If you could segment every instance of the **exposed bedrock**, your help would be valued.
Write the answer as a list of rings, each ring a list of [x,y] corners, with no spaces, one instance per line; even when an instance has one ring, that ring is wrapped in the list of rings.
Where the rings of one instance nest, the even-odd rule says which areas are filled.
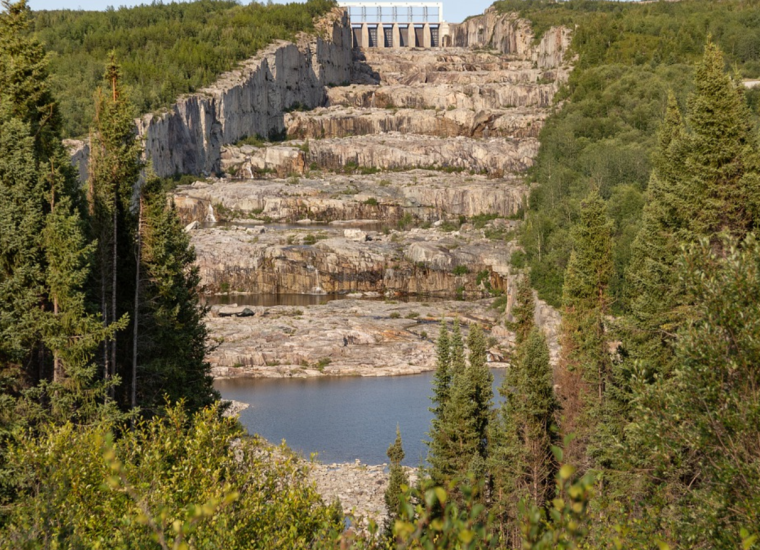
[[[506,55],[497,51],[478,51],[467,48],[449,48],[442,50],[393,50],[391,56],[384,51],[373,49],[362,51],[358,56],[360,62],[359,66],[367,69],[374,76],[366,79],[355,78],[354,82],[380,83],[384,85],[455,84],[487,83],[518,84],[536,83],[542,81],[564,80],[567,76],[567,68],[556,66],[539,67],[533,60],[522,55]]]
[[[206,291],[272,294],[326,294],[364,292],[386,294],[463,295],[478,296],[491,290],[505,290],[510,268],[509,260],[514,244],[485,238],[482,230],[469,229],[450,233],[433,228],[407,231],[369,232],[353,229],[320,228],[275,230],[271,228],[244,228],[234,226],[223,228],[193,230],[193,243],[198,255],[197,263]]]
[[[351,162],[361,167],[390,170],[432,167],[439,168],[456,168],[500,176],[509,173],[522,172],[532,165],[540,144],[536,138],[515,139],[503,138],[475,139],[462,137],[448,138],[392,133],[385,134],[316,140],[309,143],[308,161],[329,170],[340,170]]]
[[[160,176],[171,176],[177,174],[211,174],[220,170],[220,155],[222,146],[256,134],[264,136],[279,135],[284,131],[284,115],[286,110],[295,105],[312,108],[325,103],[325,87],[348,82],[351,78],[353,58],[349,25],[344,12],[337,8],[330,15],[316,23],[315,35],[301,35],[295,43],[276,41],[253,57],[243,62],[234,70],[221,76],[213,85],[180,98],[165,112],[148,114],[135,121],[138,133],[144,144],[145,156],[152,164],[153,171]],[[87,157],[79,156],[73,160],[80,172],[86,174]]]
[[[491,179],[478,175],[448,174],[435,171],[415,170],[409,172],[368,175],[330,175],[323,178],[304,178],[284,180],[253,180],[241,181],[221,180],[210,183],[200,182],[179,188],[173,192],[173,199],[183,223],[257,218],[277,222],[293,222],[304,219],[323,222],[338,220],[372,220],[395,224],[406,215],[420,221],[434,221],[461,216],[493,215],[506,218],[518,213],[527,195],[527,187],[516,178]]]
[[[462,23],[450,25],[451,45],[457,47],[484,48],[493,48],[504,54],[509,54],[530,60],[539,68],[556,68],[568,64],[570,60],[565,58],[570,45],[571,31],[564,27],[553,27],[546,31],[539,42],[535,42],[535,35],[528,20],[520,19],[516,13],[500,14],[491,6],[482,15],[473,17]]]
[[[547,114],[535,109],[521,109],[477,111],[466,109],[428,110],[406,109],[365,109],[356,113],[352,108],[338,107],[316,109],[308,113],[296,112],[287,115],[285,121],[288,135],[300,139],[309,138],[314,139],[374,134],[394,132],[442,137],[466,136],[471,137],[537,137]]]
[[[469,301],[440,301],[416,303],[398,303],[391,301],[346,299],[301,309],[281,306],[267,308],[250,307],[245,317],[229,316],[245,308],[215,306],[206,323],[219,344],[209,357],[214,377],[316,377],[324,375],[345,375],[378,376],[415,374],[435,369],[435,338],[440,320],[458,318],[462,321],[465,334],[469,324],[475,322],[485,327],[491,337],[488,359],[491,366],[504,367],[512,342],[512,335],[503,327],[500,310],[490,308],[492,300]]]
[[[444,138],[414,134],[401,134],[397,132],[340,138],[310,140],[308,144],[296,141],[290,142],[290,146],[240,147],[241,155],[234,154],[232,149],[227,148],[222,164],[227,172],[234,175],[253,178],[257,174],[274,172],[280,177],[294,173],[302,174],[306,168],[341,172],[351,166],[371,170],[409,170],[417,168],[447,169],[489,174],[495,177],[524,171],[531,166],[538,151],[539,143],[537,138],[491,138],[485,139],[464,137]]]
[[[514,85],[482,83],[480,84],[449,85],[437,84],[408,86],[404,85],[379,86],[371,85],[357,85],[330,88],[327,93],[327,101],[329,105],[341,105],[351,107],[370,108],[447,109],[453,108],[479,111],[491,109],[504,109],[518,107],[534,107],[545,108],[550,107],[558,87],[557,83]]]

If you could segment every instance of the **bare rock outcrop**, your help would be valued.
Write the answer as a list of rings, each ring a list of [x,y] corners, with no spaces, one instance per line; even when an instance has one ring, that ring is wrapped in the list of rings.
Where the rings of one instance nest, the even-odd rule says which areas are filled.
[[[505,54],[512,54],[532,61],[539,69],[557,68],[570,62],[565,57],[570,45],[571,31],[564,27],[553,27],[546,31],[539,42],[535,42],[535,35],[528,21],[520,18],[516,13],[499,14],[494,7],[490,7],[482,15],[473,17],[462,23],[450,25],[451,44],[458,47],[493,48]]]
[[[386,133],[393,132],[441,137],[454,137],[458,136],[475,137],[510,137],[514,138],[537,137],[547,113],[533,109],[520,109],[479,111],[451,108],[446,110],[390,109],[365,109],[357,113],[351,108],[331,107],[317,109],[308,113],[289,113],[285,120],[288,135],[300,139],[308,138],[315,139]]]
[[[537,83],[516,85],[512,84],[490,83],[443,85],[445,84],[379,86],[373,85],[355,85],[331,88],[327,93],[327,101],[329,105],[340,105],[359,108],[414,109],[470,109],[476,111],[532,107],[545,108],[550,107],[559,84],[555,82],[541,84]]]
[[[295,105],[313,108],[325,103],[325,87],[348,82],[353,61],[349,23],[344,12],[337,8],[323,20],[317,23],[318,31],[315,35],[301,35],[296,44],[279,40],[260,52],[256,56],[241,63],[237,69],[223,75],[212,85],[192,94],[180,97],[175,104],[163,112],[148,114],[136,120],[136,130],[144,144],[145,157],[152,163],[153,171],[159,176],[171,176],[177,174],[212,174],[220,171],[221,147],[246,137],[256,135],[269,136],[280,135],[285,131],[284,112]],[[76,159],[81,174],[86,174],[86,157]]]
[[[360,241],[333,227],[287,228],[280,230],[229,226],[220,228],[202,229],[193,232],[193,242],[198,256],[197,263],[202,282],[208,292],[234,292],[258,294],[339,294],[366,292],[394,295],[442,295],[481,296],[491,290],[506,290],[506,281],[511,269],[509,262],[514,243],[486,238],[484,230],[471,229],[449,232],[434,228],[368,233],[369,239]]]
[[[340,170],[349,163],[364,167],[385,170],[393,170],[431,167],[460,169],[491,174],[495,176],[524,171],[531,166],[538,151],[539,143],[535,138],[514,139],[506,138],[473,139],[464,137],[448,138],[392,133],[387,134],[318,140],[311,142],[309,146],[308,161],[331,170]]]
[[[355,376],[387,376],[417,374],[435,369],[435,337],[441,319],[460,319],[465,334],[470,323],[479,323],[492,337],[488,357],[490,367],[506,367],[512,340],[511,334],[502,329],[499,311],[490,307],[492,300],[466,301],[438,301],[407,303],[390,300],[340,299],[301,309],[287,306],[249,307],[253,314],[242,317],[219,316],[220,308],[214,307],[206,323],[218,345],[208,357],[214,376],[218,378],[257,377],[280,378],[286,377]]]
[[[433,222],[443,219],[461,216],[469,218],[486,215],[508,218],[518,213],[527,195],[528,187],[517,178],[490,179],[481,175],[466,175],[425,170],[368,175],[326,175],[319,178],[310,177],[268,180],[253,180],[235,181],[226,179],[183,186],[173,192],[173,200],[183,223],[257,219],[281,223],[294,222],[304,219],[325,223],[335,221],[360,220],[397,224],[405,215],[422,222]]]

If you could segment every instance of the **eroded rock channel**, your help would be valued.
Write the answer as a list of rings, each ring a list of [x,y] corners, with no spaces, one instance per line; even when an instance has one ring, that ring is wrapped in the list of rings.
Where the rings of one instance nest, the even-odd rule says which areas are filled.
[[[539,132],[553,108],[554,96],[570,71],[565,56],[570,33],[553,28],[538,42],[525,21],[491,11],[453,27],[453,48],[354,51],[351,67],[339,66],[346,57],[346,20],[333,19],[332,38],[319,39],[298,55],[288,46],[276,46],[295,58],[329,64],[305,102],[295,102],[273,122],[251,125],[246,139],[223,146],[224,132],[205,160],[217,173],[176,189],[172,198],[191,236],[207,294],[225,297],[227,305],[215,305],[209,310],[208,326],[216,346],[209,358],[216,378],[255,377],[384,376],[420,373],[434,369],[435,339],[440,319],[460,319],[465,327],[476,322],[488,331],[490,366],[507,366],[513,335],[505,328],[515,280],[512,256],[519,248],[514,239],[529,190],[521,176],[537,156]],[[323,494],[380,521],[382,514],[383,468],[354,465],[316,466],[313,474]],[[246,295],[339,295],[342,299],[299,305],[246,306]],[[222,88],[216,115],[240,137],[245,134]],[[556,313],[540,302],[536,314],[555,352]],[[270,142],[255,134],[258,127],[277,130],[284,141]],[[285,55],[267,60],[274,75],[284,74]],[[220,87],[241,88],[228,74]],[[365,478],[358,493],[347,479]],[[244,117],[255,116],[255,100]]]

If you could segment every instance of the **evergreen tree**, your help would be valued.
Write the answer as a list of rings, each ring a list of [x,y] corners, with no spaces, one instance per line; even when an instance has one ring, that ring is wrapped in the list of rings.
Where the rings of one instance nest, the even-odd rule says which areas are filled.
[[[452,375],[451,373],[450,342],[445,318],[441,323],[436,351],[437,357],[433,386],[433,396],[430,398],[435,406],[429,409],[434,415],[433,423],[434,431],[437,420],[442,414],[448,401]]]
[[[543,507],[552,498],[556,468],[551,449],[557,438],[553,425],[558,409],[558,404],[554,395],[548,346],[541,331],[534,327],[523,344],[518,362],[510,367],[499,391],[504,401],[490,429],[491,441],[488,464],[493,481],[492,502],[502,536],[515,547],[519,546],[520,536],[518,517],[518,505],[522,499],[528,499],[534,506]]]
[[[515,346],[518,347],[523,343],[534,326],[535,304],[535,300],[533,294],[533,290],[530,284],[530,279],[527,275],[523,275],[520,279],[517,287],[515,304],[513,305],[512,312],[513,321],[508,326],[515,334]]]
[[[163,406],[166,396],[173,403],[183,398],[189,410],[197,410],[218,399],[218,393],[213,389],[209,363],[205,359],[208,335],[203,319],[206,310],[200,305],[198,268],[193,265],[196,256],[172,203],[168,204],[167,198],[159,180],[154,179],[145,184],[143,191],[143,214],[139,322],[141,329],[138,339],[138,403],[145,412],[155,412]]]
[[[469,365],[464,364],[464,351],[459,323],[455,322],[451,340],[451,351],[453,371],[447,403],[433,427],[428,460],[431,464],[430,475],[435,484],[442,485],[454,479],[463,477],[471,470],[470,463],[486,457],[487,451],[487,430],[492,400],[492,376],[486,365],[486,342],[482,329],[476,325],[471,327],[468,339],[469,355]]]
[[[22,426],[35,429],[43,422],[90,421],[104,412],[93,403],[104,389],[93,380],[92,354],[102,340],[121,324],[105,331],[86,301],[86,282],[89,276],[92,245],[87,242],[84,222],[80,216],[81,196],[69,158],[61,143],[57,108],[49,91],[45,54],[39,43],[29,35],[29,10],[24,1],[14,4],[4,3],[5,12],[0,13],[0,183],[0,470],[0,501],[11,496],[14,480],[4,464],[5,445],[15,428]]]
[[[724,238],[716,247],[716,241],[705,239],[691,250],[674,266],[681,279],[680,286],[689,303],[689,321],[675,337],[674,366],[670,376],[648,381],[642,377],[632,382],[636,398],[631,414],[637,420],[628,426],[629,439],[637,445],[634,466],[645,465],[641,475],[648,483],[646,497],[642,502],[652,520],[641,527],[644,535],[667,533],[671,539],[692,547],[735,548],[742,546],[741,529],[755,530],[760,523],[760,452],[757,445],[760,440],[760,305],[760,245],[752,233],[742,243],[735,237]]]
[[[104,76],[105,84],[96,94],[96,118],[90,139],[91,145],[89,185],[88,197],[94,232],[98,240],[99,278],[101,309],[104,324],[108,326],[133,309],[134,272],[136,263],[132,249],[135,221],[130,208],[134,188],[141,170],[140,145],[135,136],[132,106],[120,82],[120,70],[112,54]],[[104,345],[103,358],[106,379],[110,379],[119,374],[122,380],[131,381],[131,366],[132,349],[126,337],[117,352],[117,341],[115,335]]]
[[[464,342],[461,331],[461,326],[458,318],[454,321],[452,333],[450,339],[450,355],[451,374],[452,378],[464,370],[466,364],[465,359]]]
[[[613,271],[612,254],[612,225],[607,217],[606,204],[597,192],[592,192],[582,204],[580,219],[572,232],[573,248],[564,278],[561,336],[562,353],[557,375],[563,414],[562,433],[575,436],[564,451],[568,462],[584,470],[593,466],[594,462],[586,451],[591,438],[595,437],[596,427],[602,422],[606,391],[611,369],[611,362],[605,325],[610,306],[609,285]]]
[[[650,375],[656,372],[667,373],[671,365],[673,337],[685,320],[679,309],[685,305],[683,292],[679,290],[674,267],[681,246],[697,242],[700,237],[707,237],[719,244],[718,235],[722,232],[741,237],[756,227],[760,212],[760,168],[757,143],[753,133],[742,85],[725,73],[723,57],[717,46],[708,41],[704,56],[695,71],[695,91],[688,102],[687,118],[683,120],[678,105],[671,94],[656,156],[641,228],[632,248],[632,259],[628,277],[631,311],[625,327],[625,346],[633,359],[646,360]]]
[[[389,483],[384,495],[384,499],[387,513],[387,517],[385,527],[386,536],[391,537],[393,533],[393,526],[400,516],[401,500],[403,493],[402,486],[409,486],[409,480],[401,464],[405,456],[403,449],[401,436],[399,427],[397,425],[396,436],[394,443],[390,445],[387,451],[387,455],[390,461]]]

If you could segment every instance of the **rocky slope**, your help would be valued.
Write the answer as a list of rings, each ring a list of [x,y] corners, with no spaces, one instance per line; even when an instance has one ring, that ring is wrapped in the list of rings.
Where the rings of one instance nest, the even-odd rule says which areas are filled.
[[[552,107],[554,95],[570,71],[563,58],[569,38],[565,30],[553,30],[537,44],[526,22],[489,12],[454,29],[454,47],[441,50],[356,50],[347,85],[322,88],[286,114],[281,108],[273,127],[288,133],[286,142],[219,145],[218,169],[225,174],[176,189],[172,198],[190,232],[203,282],[209,294],[240,295],[240,308],[213,308],[208,326],[219,345],[210,357],[216,376],[263,376],[388,375],[416,373],[433,368],[435,322],[443,317],[481,323],[490,331],[492,364],[506,364],[512,340],[504,325],[504,310],[489,309],[495,295],[503,294],[509,309],[515,275],[510,259],[518,246],[511,240],[528,192],[519,175],[531,165],[538,150],[538,134]],[[326,304],[300,307],[244,307],[244,295],[324,294]],[[247,108],[226,117],[230,139],[242,135]],[[557,326],[553,310],[539,306],[536,317],[551,335]],[[395,303],[399,296],[412,301]],[[344,28],[336,21],[334,33]],[[332,300],[337,295],[353,299]]]
[[[518,217],[528,188],[515,176],[495,179],[482,175],[457,172],[451,173],[428,170],[411,170],[402,172],[389,172],[367,175],[345,174],[329,174],[261,180],[244,180],[233,183],[216,182],[208,183],[200,181],[175,191],[173,199],[183,222],[234,221],[253,224],[255,219],[264,222],[292,223],[304,219],[322,223],[357,220],[395,224],[405,219],[409,222],[433,222],[450,217],[464,216],[470,218],[486,213],[499,218]],[[231,151],[227,161],[230,166],[239,166],[244,160],[245,145],[242,151]],[[248,165],[242,173],[258,170],[258,166]],[[299,150],[292,148],[281,148],[286,152]],[[505,219],[500,225],[509,225]]]
[[[344,12],[338,8],[318,23],[315,35],[301,35],[296,43],[277,41],[232,71],[221,76],[213,85],[182,97],[164,112],[147,114],[136,120],[136,130],[144,144],[146,159],[150,161],[155,174],[162,177],[178,174],[213,174],[220,171],[221,147],[249,136],[279,136],[285,131],[284,116],[286,110],[294,106],[313,108],[325,103],[326,87],[349,82],[352,70],[352,54],[349,22]],[[74,161],[81,175],[86,174],[88,157],[86,144],[69,143]]]

